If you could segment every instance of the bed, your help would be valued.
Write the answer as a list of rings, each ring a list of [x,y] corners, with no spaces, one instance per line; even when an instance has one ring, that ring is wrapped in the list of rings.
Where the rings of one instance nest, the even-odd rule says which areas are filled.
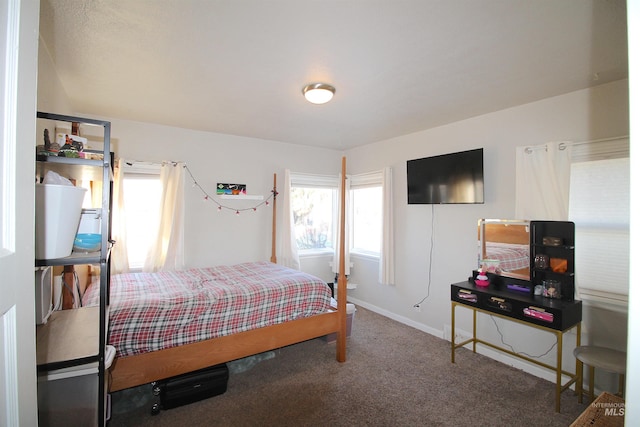
[[[490,272],[505,273],[529,277],[530,259],[529,222],[524,220],[497,220],[481,219],[478,225],[479,266]]]
[[[109,325],[109,344],[116,348],[116,357],[126,357],[192,343],[206,339],[221,337],[322,313],[331,308],[331,292],[326,283],[314,276],[273,263],[266,261],[242,263],[235,265],[151,273],[130,273],[114,275],[111,281]],[[99,286],[89,286],[83,298],[85,305],[99,305]]]
[[[249,356],[333,333],[337,335],[336,346],[336,358],[338,362],[346,362],[346,283],[344,254],[345,246],[344,239],[340,238],[340,258],[337,307],[332,307],[330,290],[327,284],[307,274],[278,265],[275,255],[275,222],[276,203],[273,199],[273,213],[272,252],[271,261],[170,272],[113,275],[111,279],[109,313],[109,343],[116,348],[116,357],[110,369],[110,392],[117,391]],[[95,297],[96,291],[90,287],[83,298],[89,305]],[[346,177],[346,159],[342,158],[342,177]],[[345,224],[345,213],[343,208],[340,213],[340,224]],[[343,179],[341,196],[344,200],[345,186]],[[158,291],[158,283],[163,283],[162,292]],[[274,174],[274,196],[276,178]]]

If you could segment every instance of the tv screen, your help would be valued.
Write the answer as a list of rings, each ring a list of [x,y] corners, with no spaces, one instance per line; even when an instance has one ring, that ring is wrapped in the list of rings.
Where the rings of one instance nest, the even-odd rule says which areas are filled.
[[[411,160],[407,161],[408,204],[463,204],[484,203],[483,148]]]

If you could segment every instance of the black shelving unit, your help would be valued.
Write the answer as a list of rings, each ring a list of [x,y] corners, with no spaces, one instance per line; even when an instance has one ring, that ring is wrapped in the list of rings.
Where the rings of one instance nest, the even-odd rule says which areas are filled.
[[[102,182],[100,233],[101,237],[100,249],[96,252],[84,253],[73,252],[70,256],[56,259],[35,259],[35,266],[63,266],[100,265],[100,304],[95,307],[83,307],[52,312],[47,324],[37,326],[36,339],[38,386],[39,426],[51,425],[104,426],[107,421],[108,396],[107,392],[108,384],[106,372],[107,356],[107,339],[109,312],[111,229],[113,158],[110,145],[111,122],[88,118],[38,112],[37,119],[55,122],[76,123],[101,127],[103,134],[103,148],[100,152],[102,159],[92,159],[37,155],[36,177],[44,177],[47,170],[52,170],[67,178],[80,177]]]
[[[543,286],[543,281],[554,280],[560,282],[560,299],[567,301],[573,301],[575,297],[575,223],[566,221],[531,221],[530,226],[530,273],[530,279],[532,286]],[[536,261],[536,256],[542,256],[548,259],[548,265],[540,266]]]

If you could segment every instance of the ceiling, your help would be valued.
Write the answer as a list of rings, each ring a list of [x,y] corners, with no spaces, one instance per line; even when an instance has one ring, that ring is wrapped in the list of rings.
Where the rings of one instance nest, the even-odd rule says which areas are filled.
[[[76,114],[123,119],[342,150],[403,135],[627,77],[626,5],[624,0],[130,0],[41,0],[41,37]],[[326,105],[310,105],[301,95],[304,84],[323,81],[337,87],[334,99]]]

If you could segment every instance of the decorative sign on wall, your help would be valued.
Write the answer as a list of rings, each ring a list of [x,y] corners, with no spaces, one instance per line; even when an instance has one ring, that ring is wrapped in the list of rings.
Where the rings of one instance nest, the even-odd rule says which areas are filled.
[[[217,183],[217,195],[246,195],[246,184],[239,184]]]

